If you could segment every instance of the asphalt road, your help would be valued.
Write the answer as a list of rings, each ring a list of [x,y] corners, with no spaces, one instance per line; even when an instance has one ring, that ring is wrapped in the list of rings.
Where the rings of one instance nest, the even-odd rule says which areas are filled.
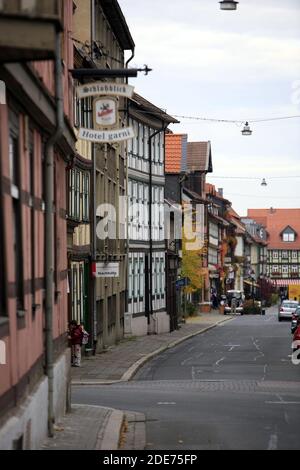
[[[293,365],[291,357],[291,345],[290,322],[279,323],[275,312],[267,312],[267,316],[242,316],[191,339],[155,358],[141,369],[135,379],[129,383],[98,387],[73,388],[73,402],[106,406],[119,409],[137,411],[146,414],[147,449],[152,450],[253,449],[272,450],[280,449],[293,450],[300,450],[300,365]]]

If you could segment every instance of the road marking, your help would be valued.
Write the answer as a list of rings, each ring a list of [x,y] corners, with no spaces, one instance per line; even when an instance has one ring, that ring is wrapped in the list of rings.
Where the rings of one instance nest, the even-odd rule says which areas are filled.
[[[295,405],[296,404],[300,404],[300,401],[267,401],[264,403],[269,404],[278,404],[287,405],[291,404]]]
[[[224,356],[223,358],[222,358],[215,363],[216,365],[220,365],[218,364],[223,361],[225,358]]]
[[[267,364],[265,364],[264,367],[264,373],[263,371],[264,375],[262,379],[262,381],[265,381],[267,366]]]
[[[230,348],[229,352],[233,350],[234,348],[239,347],[241,346],[239,345],[235,345],[227,344],[229,345],[224,345],[224,347],[230,347]]]
[[[278,438],[277,434],[272,434],[270,437],[270,438],[268,446],[268,450],[277,450],[278,442]]]
[[[156,404],[161,405],[176,405],[176,402],[159,402]]]

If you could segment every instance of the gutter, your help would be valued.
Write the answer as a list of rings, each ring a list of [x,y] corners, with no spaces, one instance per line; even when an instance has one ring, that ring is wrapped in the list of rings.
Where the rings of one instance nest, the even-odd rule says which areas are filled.
[[[54,147],[64,132],[64,117],[63,86],[62,79],[63,75],[61,53],[61,33],[58,32],[56,36],[55,71],[55,91],[56,113],[56,129],[54,133],[47,142],[45,148],[45,274],[46,280],[45,319],[46,347],[46,374],[48,377],[48,426],[49,436],[53,438],[54,432],[54,365],[53,342],[53,312],[54,290],[54,219],[54,210],[53,206],[54,196]]]

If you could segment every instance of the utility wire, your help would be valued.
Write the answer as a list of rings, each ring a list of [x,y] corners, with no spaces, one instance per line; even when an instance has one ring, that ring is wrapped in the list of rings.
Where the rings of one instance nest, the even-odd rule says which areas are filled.
[[[226,179],[235,179],[254,180],[260,180],[263,178],[259,177],[253,177],[235,176],[218,176],[210,175],[209,178]],[[300,176],[296,175],[294,176],[272,176],[270,177],[266,176],[264,177],[268,180],[277,179],[296,179],[300,178]]]

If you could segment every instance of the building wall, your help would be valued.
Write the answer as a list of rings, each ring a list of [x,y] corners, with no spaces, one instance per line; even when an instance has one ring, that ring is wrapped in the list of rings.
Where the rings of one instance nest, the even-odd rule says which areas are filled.
[[[126,325],[125,334],[134,334],[145,335],[150,331],[159,333],[170,330],[170,319],[166,312],[165,257],[165,223],[164,204],[165,194],[164,161],[165,157],[164,144],[164,130],[151,139],[152,151],[152,209],[150,209],[150,189],[149,137],[155,132],[155,128],[145,121],[131,118],[129,121],[131,126],[135,129],[135,138],[128,142],[128,164],[129,168],[128,197],[129,208],[128,219],[129,254],[128,267],[128,310],[125,323]],[[151,274],[153,291],[152,300],[153,317],[151,319],[147,298]],[[150,218],[150,210],[152,210],[152,219],[151,234],[153,242],[152,273],[150,266],[150,232],[149,228]]]
[[[7,365],[0,365],[0,447],[12,446],[8,441],[17,438],[22,431],[27,440],[31,429],[32,443],[28,442],[28,447],[37,445],[45,435],[47,424],[47,380],[44,375],[45,310],[44,305],[45,292],[44,195],[45,143],[54,128],[52,119],[56,112],[48,95],[54,90],[51,75],[52,66],[48,63],[33,64],[28,69],[21,64],[10,65],[6,71],[0,70],[0,75],[7,72],[20,82],[22,89],[20,96],[9,80],[7,84],[7,106],[0,106],[0,151],[1,199],[3,222],[1,226],[5,257],[3,289],[6,297],[5,309],[0,311],[0,340],[6,341]],[[67,399],[69,361],[66,342],[67,320],[67,266],[66,191],[66,165],[72,150],[73,138],[66,125],[66,130],[54,153],[54,203],[55,208],[54,223],[54,285],[53,336],[57,375],[55,381],[57,397],[54,417],[59,417],[65,411]],[[72,122],[72,113],[69,101],[69,93],[65,87],[66,124]],[[73,65],[66,56],[64,77],[65,84],[70,83],[68,70]],[[68,38],[73,15],[67,14],[65,25],[65,37]],[[71,12],[72,1],[65,0],[64,5]],[[28,102],[36,106],[35,112]]]

